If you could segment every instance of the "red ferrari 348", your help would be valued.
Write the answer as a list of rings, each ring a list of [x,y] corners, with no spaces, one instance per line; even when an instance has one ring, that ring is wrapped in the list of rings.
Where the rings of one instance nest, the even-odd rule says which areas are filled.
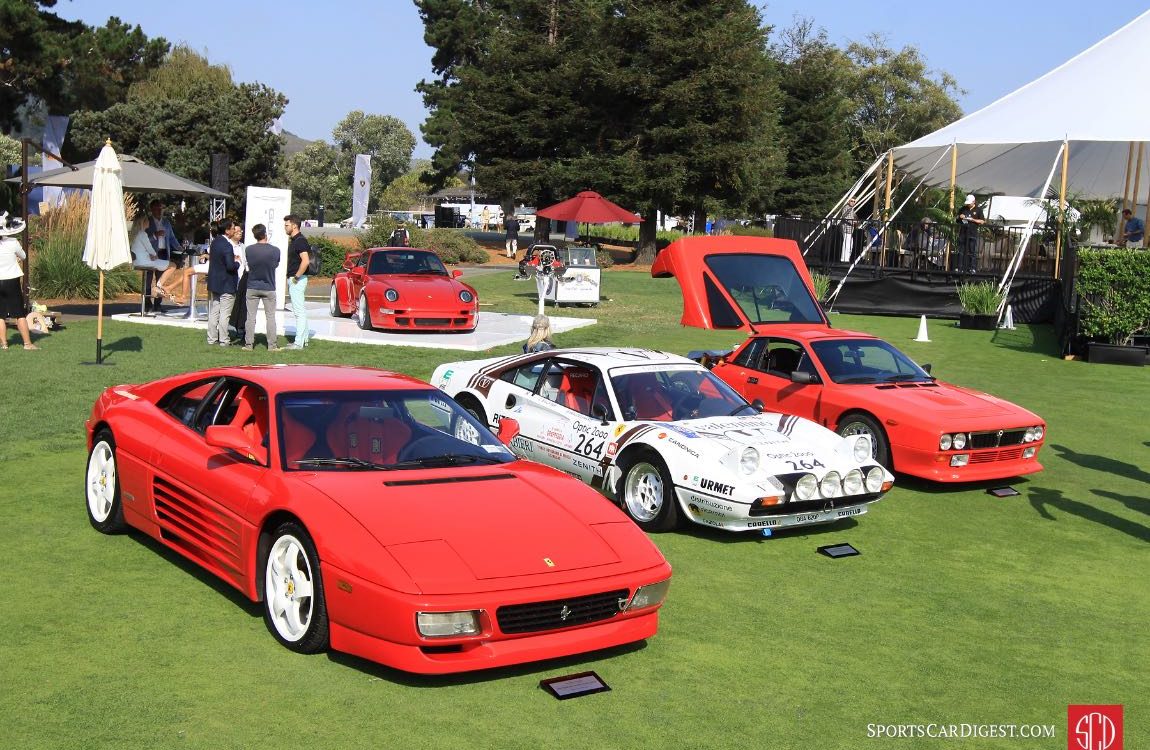
[[[347,254],[342,270],[334,277],[330,290],[329,308],[333,318],[354,315],[359,328],[398,331],[473,331],[478,323],[478,295],[472,287],[458,280],[463,273],[457,269],[449,271],[433,250],[399,247],[370,249]]]
[[[733,351],[704,357],[714,373],[750,401],[761,401],[767,409],[805,417],[845,435],[869,435],[875,459],[894,471],[944,483],[1003,479],[1043,470],[1037,458],[1047,428],[1041,417],[1004,399],[938,380],[888,342],[867,334],[832,328],[814,296],[813,285],[797,244],[789,240],[732,236],[683,238],[658,255],[650,273],[657,277],[675,276],[684,293],[683,324],[705,328],[747,328],[753,334]]]
[[[87,422],[86,507],[92,526],[109,535],[133,526],[227,582],[253,601],[263,601],[267,628],[285,647],[305,654],[331,648],[414,673],[446,673],[502,666],[584,652],[642,640],[654,634],[672,570],[655,546],[622,512],[580,481],[541,465],[517,459],[505,446],[519,431],[514,419],[503,420],[498,438],[439,390],[412,378],[369,368],[297,365],[223,368],[182,374],[145,384],[111,386],[99,397]]]

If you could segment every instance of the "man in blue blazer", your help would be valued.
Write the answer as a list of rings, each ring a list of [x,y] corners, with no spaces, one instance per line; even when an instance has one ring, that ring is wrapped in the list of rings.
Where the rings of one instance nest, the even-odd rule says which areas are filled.
[[[229,346],[229,320],[236,297],[240,264],[236,256],[236,247],[242,236],[242,227],[229,219],[224,219],[219,224],[219,232],[209,247],[207,283],[209,294],[209,309],[207,335],[207,345]]]

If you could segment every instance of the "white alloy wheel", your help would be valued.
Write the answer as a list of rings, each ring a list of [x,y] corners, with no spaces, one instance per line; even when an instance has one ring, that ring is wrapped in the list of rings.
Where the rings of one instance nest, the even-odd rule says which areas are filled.
[[[276,539],[269,553],[266,565],[265,580],[266,607],[271,621],[280,637],[289,643],[298,643],[307,633],[313,617],[315,571],[301,541],[291,534],[284,534]]]
[[[665,495],[662,475],[658,468],[642,460],[630,468],[625,479],[624,501],[629,515],[639,523],[650,523],[657,518],[663,506]]]
[[[357,324],[361,329],[368,330],[371,328],[371,322],[366,293],[361,293],[358,302],[356,310],[356,320]]]
[[[99,531],[108,534],[122,531],[125,527],[117,470],[115,446],[111,433],[102,429],[96,436],[88,461],[85,480],[86,507],[91,525]]]

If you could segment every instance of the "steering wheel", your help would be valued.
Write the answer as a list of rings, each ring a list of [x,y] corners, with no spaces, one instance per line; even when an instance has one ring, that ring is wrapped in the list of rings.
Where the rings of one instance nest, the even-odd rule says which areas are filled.
[[[696,411],[698,406],[702,403],[704,396],[696,390],[681,376],[672,376],[669,381],[670,388],[669,393],[673,401],[672,408],[672,417],[675,420],[698,417]]]

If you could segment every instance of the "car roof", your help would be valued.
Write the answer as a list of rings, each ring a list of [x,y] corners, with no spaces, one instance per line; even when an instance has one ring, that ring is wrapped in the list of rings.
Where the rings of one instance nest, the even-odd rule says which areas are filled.
[[[189,380],[210,377],[233,377],[255,382],[273,392],[283,392],[307,390],[353,390],[428,389],[434,388],[421,380],[405,375],[375,368],[345,365],[276,364],[218,368],[187,374]]]
[[[575,348],[550,350],[546,354],[601,367],[613,368],[623,366],[641,366],[665,364],[682,364],[694,367],[699,365],[695,361],[669,352],[637,348],[609,347],[581,347]]]
[[[816,324],[803,324],[799,325],[785,324],[759,324],[753,337],[762,338],[771,338],[784,337],[797,339],[809,342],[848,339],[874,339],[879,338],[871,334],[843,329],[836,329]]]

